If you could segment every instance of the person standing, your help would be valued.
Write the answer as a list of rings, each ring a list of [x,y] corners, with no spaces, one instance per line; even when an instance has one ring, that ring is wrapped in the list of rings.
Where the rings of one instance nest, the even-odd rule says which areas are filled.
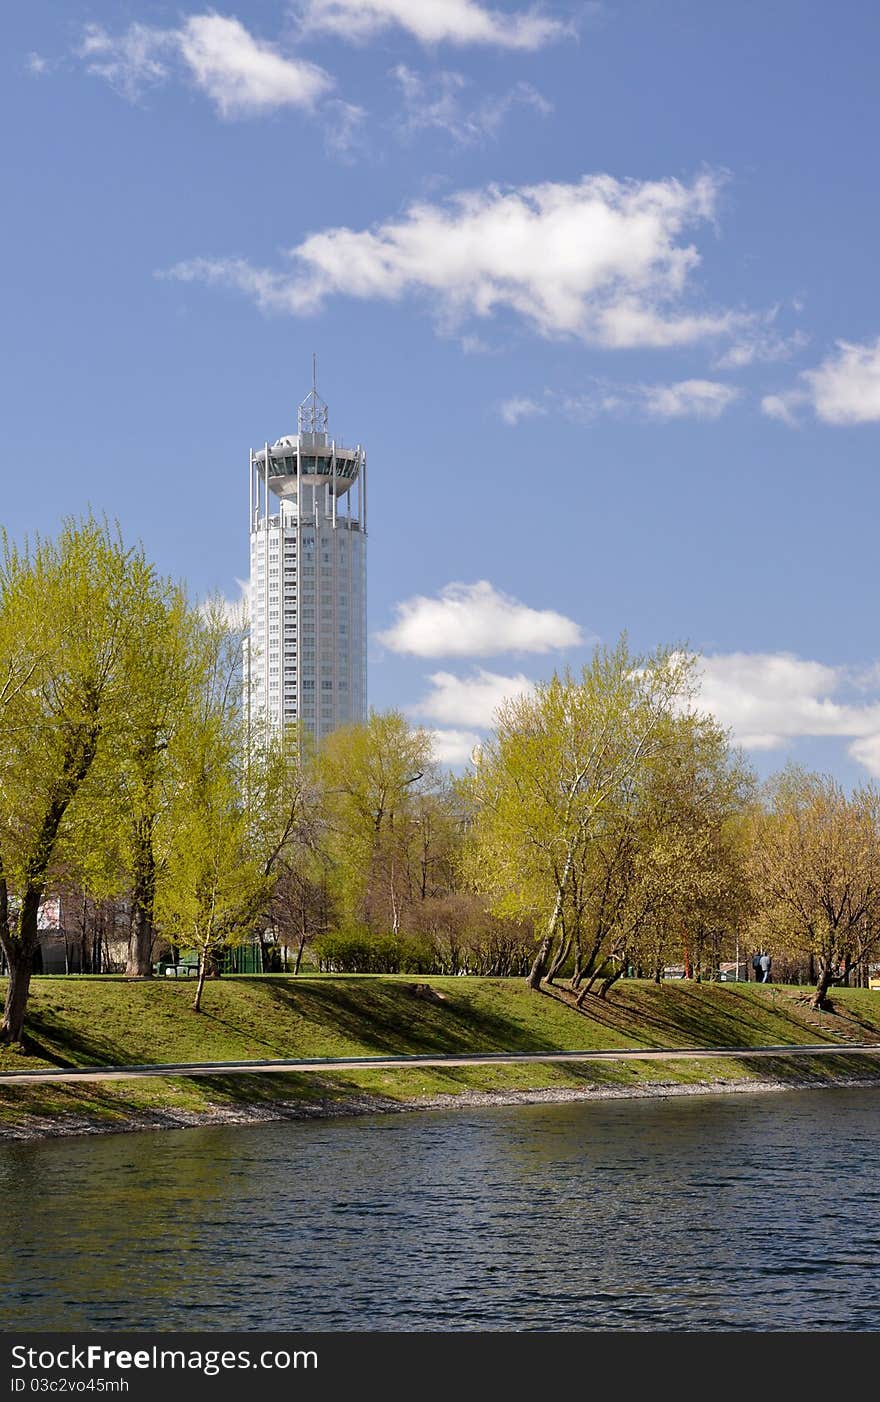
[[[760,957],[761,982],[766,983],[770,981],[770,972],[772,961],[768,953],[764,952]]]
[[[756,952],[753,956],[752,961],[752,965],[754,973],[755,982],[761,981],[761,952]]]

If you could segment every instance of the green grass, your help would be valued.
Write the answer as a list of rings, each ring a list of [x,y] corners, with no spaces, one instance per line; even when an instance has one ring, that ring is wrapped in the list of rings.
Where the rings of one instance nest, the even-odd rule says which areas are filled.
[[[776,985],[701,985],[675,980],[659,986],[635,980],[618,983],[607,1003],[591,997],[584,1012],[576,1010],[564,989],[536,996],[518,979],[326,977],[228,977],[207,985],[202,1015],[191,1012],[193,985],[166,981],[128,983],[119,979],[40,977],[33,982],[27,1050],[0,1050],[0,1069],[306,1057],[378,1056],[384,1053],[463,1053],[782,1044],[880,1040],[880,995],[865,990],[836,991],[834,1014],[811,1012],[808,990]],[[329,1075],[221,1077],[70,1085],[0,1086],[0,1126],[13,1129],[82,1117],[104,1124],[164,1124],[179,1114],[340,1100],[372,1094],[398,1100],[466,1091],[632,1086],[644,1082],[716,1082],[779,1078],[797,1081],[876,1073],[880,1068],[828,1057],[806,1060],[617,1063],[372,1071]],[[428,985],[432,996],[418,996]]]

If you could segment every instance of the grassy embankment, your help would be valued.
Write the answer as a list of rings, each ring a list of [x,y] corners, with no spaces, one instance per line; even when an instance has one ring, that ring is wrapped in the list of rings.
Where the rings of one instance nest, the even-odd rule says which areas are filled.
[[[29,1020],[29,1055],[0,1049],[0,1070],[215,1060],[363,1056],[399,1053],[535,1052],[623,1047],[748,1046],[880,1040],[880,994],[855,989],[836,992],[834,1014],[812,1013],[808,990],[781,986],[620,983],[605,1004],[592,997],[584,1013],[576,1010],[563,990],[536,996],[519,980],[400,977],[228,978],[208,986],[202,1015],[191,1012],[192,986],[168,981],[129,983],[119,979],[38,978],[34,981]],[[371,1096],[398,1102],[466,1091],[635,1088],[652,1083],[704,1084],[776,1080],[801,1085],[875,1075],[880,1082],[880,1059],[814,1058],[511,1066],[223,1077],[33,1086],[0,1085],[0,1134],[69,1126],[74,1118],[113,1127],[184,1122],[188,1116],[236,1116],[250,1110],[271,1113],[349,1104]]]

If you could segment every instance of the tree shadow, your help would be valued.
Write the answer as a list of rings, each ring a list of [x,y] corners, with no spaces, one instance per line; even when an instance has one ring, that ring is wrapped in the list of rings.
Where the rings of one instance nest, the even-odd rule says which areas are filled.
[[[781,1043],[826,1042],[832,1045],[847,1035],[840,1025],[820,1021],[822,1015],[803,1012],[793,997],[779,988],[758,997],[714,984],[707,986],[689,983],[682,987],[668,980],[660,985],[631,983],[603,999],[591,994],[582,1009],[575,1008],[575,995],[560,988],[544,986],[543,991],[593,1021],[624,1036],[629,1044],[647,1047],[698,1045],[714,1048],[735,1045],[764,1045],[769,1037]]]
[[[74,1026],[46,1011],[34,1014],[29,1018],[22,1044],[26,1053],[39,1058],[60,1069],[94,1066],[128,1064],[131,1058],[124,1046],[96,1028],[87,1031],[80,1026]]]
[[[362,1047],[387,1054],[445,1054],[513,1051],[534,1052],[558,1049],[553,1039],[539,1030],[524,1027],[514,1019],[492,1012],[448,991],[442,1001],[429,1000],[416,994],[417,983],[365,981],[284,984],[279,980],[268,985],[269,997],[288,1011],[329,1030],[353,1044],[355,1056]]]

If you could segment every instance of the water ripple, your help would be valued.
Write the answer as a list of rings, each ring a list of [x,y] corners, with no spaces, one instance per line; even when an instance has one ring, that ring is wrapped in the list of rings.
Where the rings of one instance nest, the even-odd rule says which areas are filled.
[[[11,1207],[0,1226],[7,1272],[0,1286],[3,1327],[296,1330],[880,1330],[880,1192],[874,1168],[880,1148],[880,1094],[872,1088],[790,1094],[510,1107],[359,1120],[277,1124],[11,1145],[0,1150],[0,1181],[28,1181],[30,1198]]]

